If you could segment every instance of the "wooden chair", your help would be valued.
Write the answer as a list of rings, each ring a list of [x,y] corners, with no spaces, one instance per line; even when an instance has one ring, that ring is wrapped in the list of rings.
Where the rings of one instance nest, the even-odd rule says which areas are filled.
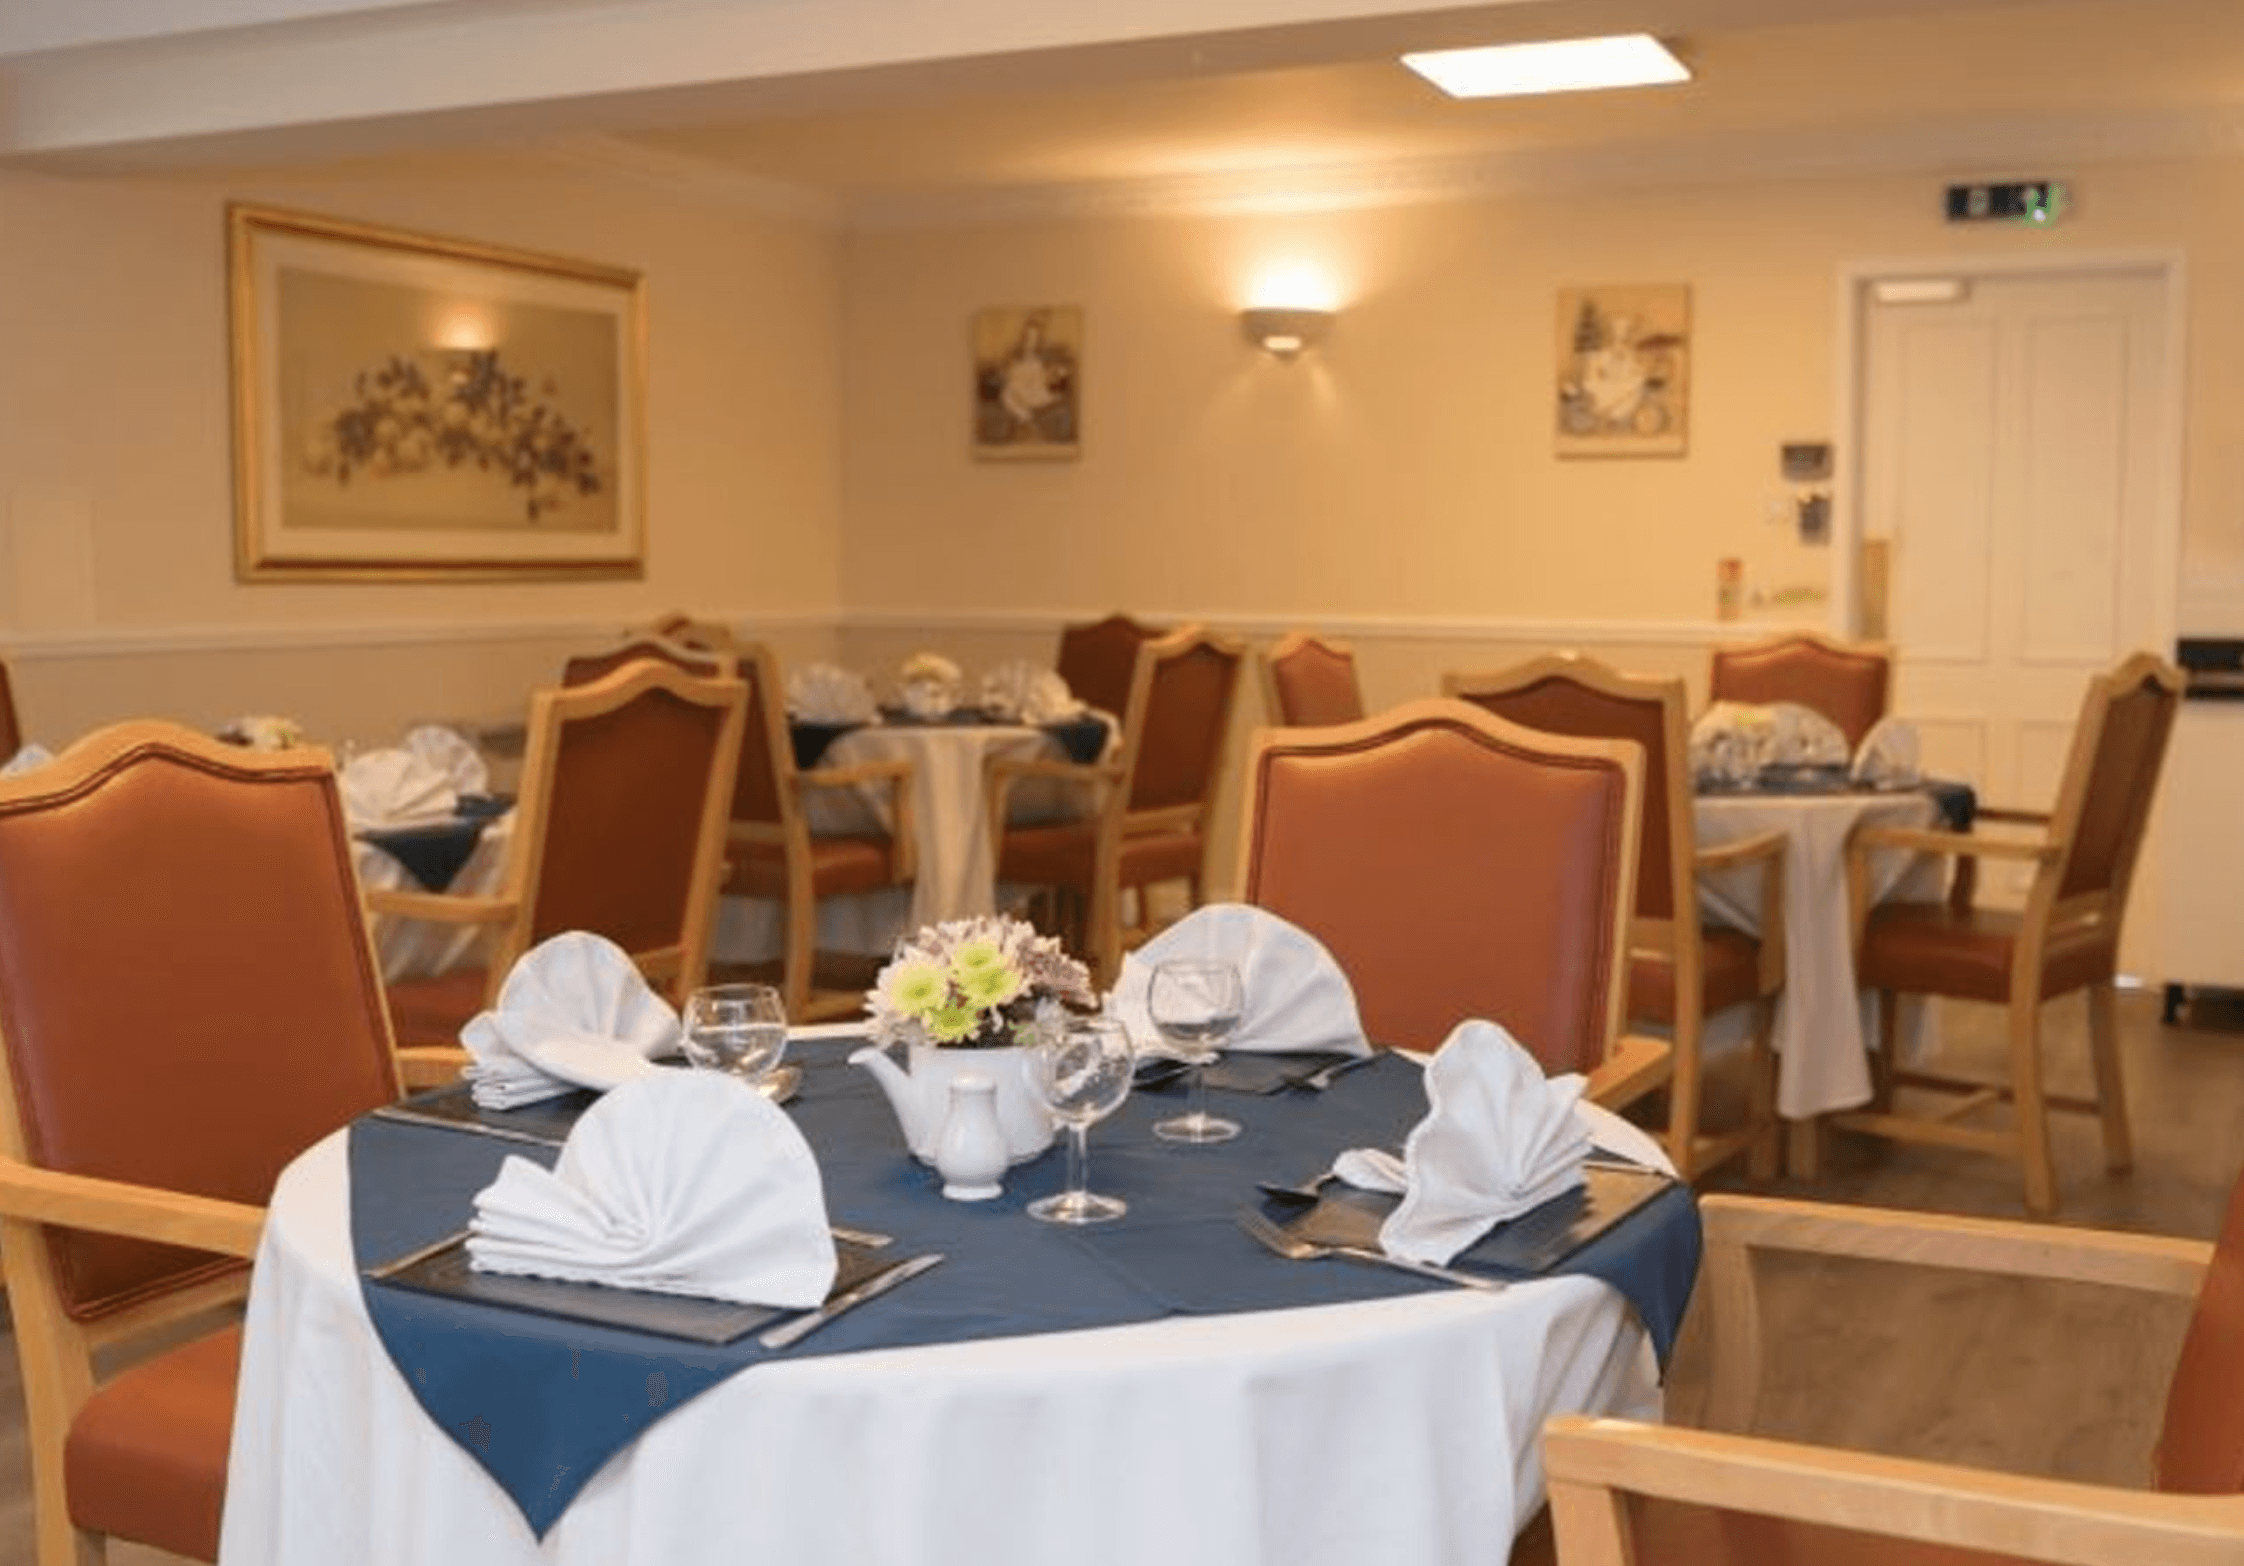
[[[1277,725],[1297,727],[1360,721],[1366,715],[1352,648],[1344,642],[1324,640],[1306,632],[1290,632],[1264,655],[1262,663],[1267,710]]]
[[[1368,1037],[1383,1045],[1431,1050],[1468,1018],[1497,1021],[1552,1072],[1585,1071],[1600,1103],[1622,1104],[1657,1086],[1668,1072],[1669,1048],[1662,1040],[1622,1036],[1627,940],[1641,824],[1642,755],[1633,743],[1564,737],[1527,730],[1459,700],[1425,698],[1353,725],[1257,731],[1250,751],[1242,839],[1241,897],[1308,930],[1327,946],[1351,981]]]
[[[1498,673],[1445,675],[1443,691],[1531,729],[1574,737],[1629,741],[1641,747],[1646,761],[1640,856],[1630,925],[1626,1014],[1672,1030],[1674,1045],[1667,1137],[1670,1157],[1686,1180],[1748,1149],[1756,1178],[1773,1177],[1778,1159],[1775,1112],[1774,999],[1784,983],[1783,834],[1772,832],[1702,851],[1696,847],[1691,795],[1685,682],[1631,678],[1589,658],[1547,656]],[[1705,1018],[1741,1004],[1754,1007],[1752,1039],[1745,1057],[1749,1096],[1743,1125],[1712,1134],[1702,1126]],[[1758,865],[1760,937],[1702,923],[1698,903],[1698,876],[1745,865]]]
[[[1872,727],[1887,714],[1890,697],[1891,650],[1881,643],[1843,643],[1810,631],[1798,631],[1751,643],[1715,647],[1711,655],[1710,700],[1753,704],[1798,703],[1823,714],[1840,727],[1850,751],[1858,748]]]
[[[205,1561],[215,1560],[241,1338],[238,1325],[177,1343],[182,1325],[241,1295],[274,1180],[297,1153],[397,1093],[396,1064],[330,757],[308,748],[256,754],[164,723],[134,722],[96,732],[35,773],[0,781],[0,1240],[25,1393],[41,1566],[83,1566],[106,1559],[104,1539],[118,1537]],[[176,1343],[103,1380],[93,1355],[153,1336]]]
[[[739,642],[730,626],[723,622],[698,619],[681,610],[674,610],[659,616],[649,628],[650,635],[692,648],[716,652],[730,653],[738,650]]]
[[[2238,1185],[2216,1243],[2032,1224],[1719,1196],[1702,1201],[1713,1352],[1709,1431],[1567,1415],[1547,1425],[1543,1447],[1558,1560],[1566,1566],[1814,1564],[1818,1566],[2011,1566],[2030,1561],[2085,1566],[2233,1566],[2244,1553],[2244,1400],[2235,1395],[2244,1363],[2244,1182]],[[1766,1252],[1861,1258],[2002,1276],[2085,1282],[2197,1302],[2169,1388],[2150,1492],[1755,1438],[1750,1431],[1760,1368],[1754,1262]],[[1546,1559],[1532,1529],[1512,1556],[1515,1566]]]
[[[863,1007],[861,990],[815,998],[813,994],[818,899],[911,884],[915,875],[914,776],[909,761],[798,771],[788,730],[784,687],[777,658],[767,647],[751,643],[738,650],[741,673],[747,685],[747,718],[730,812],[728,866],[725,892],[777,901],[784,905],[786,932],[782,986],[789,1018],[854,1014]],[[859,789],[886,788],[887,834],[812,835],[805,806],[812,789]]]
[[[663,663],[705,680],[737,677],[737,659],[732,649],[719,649],[671,638],[658,633],[645,633],[627,638],[616,646],[594,653],[575,655],[566,660],[560,681],[564,688],[587,685],[631,664],[644,661]]]
[[[17,712],[11,689],[8,670],[4,661],[0,661],[0,764],[15,755],[24,743]]]
[[[375,913],[489,927],[493,936],[488,964],[390,984],[389,998],[400,1043],[425,1049],[455,1046],[461,1026],[492,1002],[521,953],[552,935],[581,928],[610,937],[679,1002],[703,981],[718,884],[723,874],[725,826],[740,745],[745,692],[738,679],[698,679],[659,660],[639,659],[587,685],[533,693],[524,770],[504,888],[494,897],[468,897],[403,890],[369,891],[366,904]]]
[[[2117,1036],[2114,981],[2127,896],[2182,687],[2181,672],[2149,654],[2137,654],[2089,683],[2054,810],[2048,814],[1981,808],[1977,821],[2038,826],[2030,836],[1998,836],[1896,828],[1864,828],[1850,844],[1850,874],[1861,941],[1856,970],[1861,985],[1881,991],[1881,1041],[1877,1059],[1878,1100],[1870,1111],[1833,1116],[1834,1125],[1879,1135],[1994,1152],[2022,1163],[2027,1211],[2047,1215],[2057,1204],[2047,1111],[2052,1108],[2100,1114],[2108,1170],[2129,1168],[2131,1149]],[[1894,998],[1903,992],[2005,1005],[2009,1015],[2009,1082],[1998,1086],[1897,1066]],[[1890,902],[1866,909],[1872,853],[1895,849],[2023,863],[2034,873],[2022,912],[1973,906],[1968,877],[1957,877],[1964,894],[1940,903]],[[2077,991],[2085,992],[2097,1096],[2052,1095],[2043,1086],[2039,1022],[2043,1002]],[[1927,1088],[1953,1097],[1944,1112],[1926,1119],[1895,1114],[1890,1097],[1895,1086]],[[2014,1124],[2005,1130],[1960,1125],[1958,1118],[1999,1100],[2014,1104]]]
[[[1138,648],[1165,635],[1161,628],[1140,623],[1119,612],[1099,621],[1062,627],[1055,668],[1078,700],[1119,718],[1124,716],[1131,692]]]
[[[1203,900],[1208,816],[1221,765],[1244,645],[1202,628],[1190,626],[1139,647],[1119,740],[1105,761],[1091,765],[991,757],[984,776],[998,881],[1056,889],[1080,916],[1064,920],[1073,943],[1102,983],[1111,983],[1118,970],[1124,942],[1120,911],[1123,896],[1162,882],[1184,880],[1192,905]],[[1046,824],[1008,824],[1007,807],[1011,784],[1026,778],[1051,778],[1082,787],[1092,804],[1084,819]]]

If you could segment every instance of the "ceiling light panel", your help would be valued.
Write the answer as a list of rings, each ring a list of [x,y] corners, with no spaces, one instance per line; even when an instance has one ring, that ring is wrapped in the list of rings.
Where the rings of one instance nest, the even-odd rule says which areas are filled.
[[[1406,54],[1401,62],[1454,98],[1479,98],[1679,83],[1690,79],[1690,71],[1664,45],[1646,33]]]

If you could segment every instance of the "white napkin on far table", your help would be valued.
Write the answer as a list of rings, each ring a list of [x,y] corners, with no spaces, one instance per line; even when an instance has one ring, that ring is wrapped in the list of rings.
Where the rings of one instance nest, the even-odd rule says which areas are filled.
[[[1461,1023],[1432,1057],[1424,1072],[1430,1110],[1410,1133],[1401,1159],[1377,1149],[1350,1149],[1334,1162],[1335,1175],[1360,1188],[1402,1194],[1402,1201],[1381,1227],[1380,1244],[1392,1256],[1443,1265],[1495,1226],[1583,1183],[1590,1136],[1575,1110],[1586,1083],[1578,1073],[1548,1079],[1535,1059],[1498,1024],[1478,1020]]]
[[[423,724],[410,729],[401,740],[401,748],[437,771],[457,794],[487,794],[490,790],[488,764],[472,742],[457,730],[441,724]]]
[[[475,1103],[484,1108],[505,1109],[549,1099],[581,1087],[604,1091],[655,1071],[653,1057],[676,1051],[680,1028],[675,1010],[649,987],[626,953],[605,937],[574,930],[548,939],[522,955],[504,981],[495,1008],[478,1014],[461,1032],[461,1043],[474,1058],[466,1070]]]
[[[1914,725],[1900,718],[1889,716],[1880,720],[1865,736],[1853,759],[1851,774],[1853,781],[1878,787],[1906,787],[1920,782],[1919,757],[1919,735]]]
[[[0,768],[0,777],[14,777],[54,760],[53,753],[43,746],[34,742],[24,744]]]
[[[457,808],[456,790],[443,773],[415,753],[398,747],[370,751],[352,758],[340,770],[339,781],[346,814],[354,831],[393,829],[434,824],[454,818]]]
[[[1337,1052],[1360,1056],[1370,1053],[1350,983],[1331,954],[1309,933],[1262,909],[1243,904],[1213,904],[1194,911],[1125,957],[1110,1004],[1142,1054],[1166,1052],[1148,1009],[1152,974],[1160,962],[1176,959],[1229,961],[1240,971],[1244,1005],[1241,1021],[1221,1048],[1245,1052]]]
[[[1065,721],[1082,716],[1087,710],[1055,669],[1018,658],[996,666],[985,674],[980,689],[980,705],[997,716],[1031,726]]]
[[[787,677],[787,705],[790,716],[807,722],[832,724],[870,722],[878,719],[878,706],[867,680],[859,673],[831,663],[814,663],[793,669]]]
[[[531,1275],[798,1309],[820,1305],[832,1286],[837,1263],[815,1157],[787,1114],[746,1083],[715,1072],[660,1071],[617,1088],[579,1118],[552,1172],[525,1158],[508,1157],[493,1184],[477,1194],[467,1250],[475,1270]]]

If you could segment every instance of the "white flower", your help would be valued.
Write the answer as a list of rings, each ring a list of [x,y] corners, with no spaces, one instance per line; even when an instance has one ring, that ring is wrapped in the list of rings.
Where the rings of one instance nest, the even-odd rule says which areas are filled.
[[[955,686],[963,678],[960,668],[955,662],[937,653],[920,651],[905,659],[899,671],[899,678],[906,683],[923,682],[946,686]]]

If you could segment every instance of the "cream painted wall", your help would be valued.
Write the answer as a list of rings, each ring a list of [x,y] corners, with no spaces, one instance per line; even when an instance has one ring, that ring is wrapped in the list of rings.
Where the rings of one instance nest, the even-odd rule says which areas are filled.
[[[823,625],[838,604],[838,245],[829,226],[712,202],[639,181],[496,157],[420,159],[306,170],[250,183],[87,181],[0,174],[0,647],[10,651],[30,732],[59,739],[121,715],[295,712],[319,735],[380,735],[394,715],[512,710],[555,651],[680,605],[750,620],[771,612],[810,650],[830,645]],[[233,579],[223,207],[237,198],[588,257],[642,269],[648,286],[649,554],[643,581],[416,585],[243,584]]]

